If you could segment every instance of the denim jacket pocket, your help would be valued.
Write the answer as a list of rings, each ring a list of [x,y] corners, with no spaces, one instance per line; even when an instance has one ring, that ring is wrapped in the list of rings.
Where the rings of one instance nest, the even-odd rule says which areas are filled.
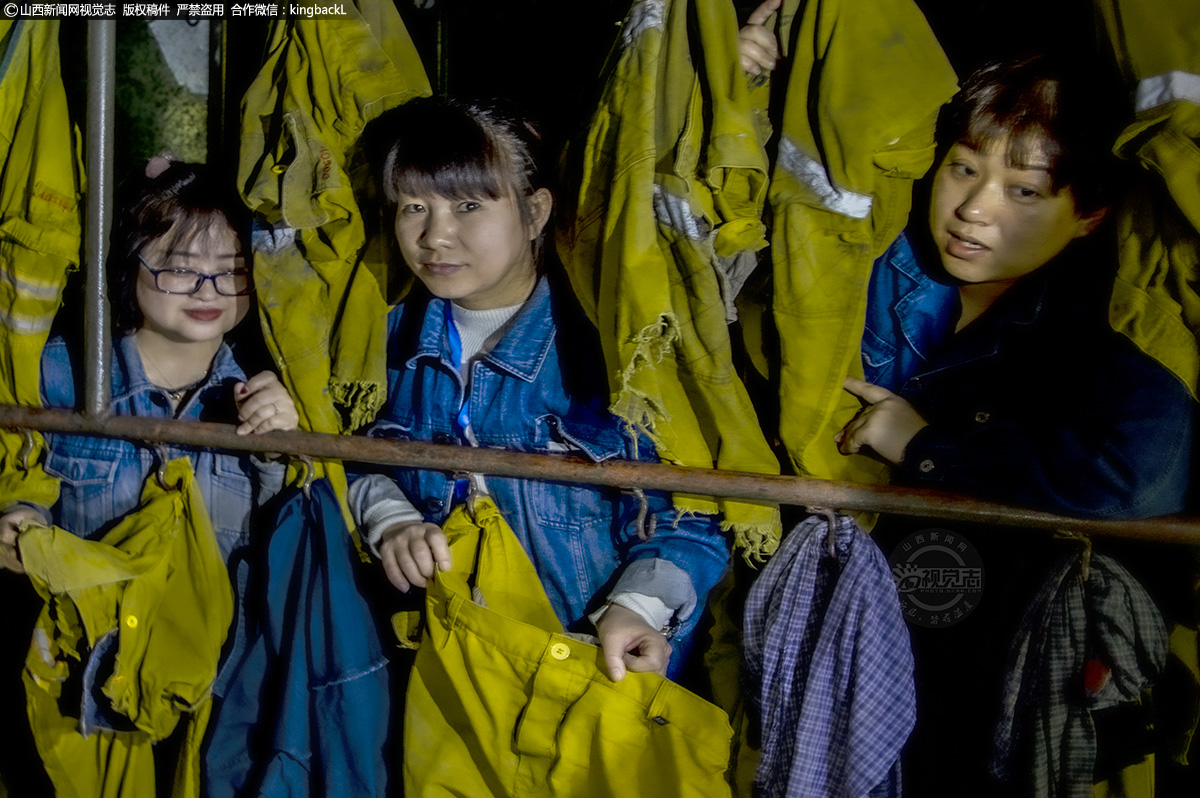
[[[214,454],[213,475],[213,499],[208,504],[214,531],[234,547],[245,544],[250,525],[248,521],[253,504],[253,486],[257,476],[256,471],[246,458],[223,454]]]
[[[81,537],[88,537],[114,517],[113,491],[115,487],[118,459],[84,446],[54,445],[48,451],[45,466],[46,472],[60,480],[60,496],[57,506],[56,521],[59,526]]]

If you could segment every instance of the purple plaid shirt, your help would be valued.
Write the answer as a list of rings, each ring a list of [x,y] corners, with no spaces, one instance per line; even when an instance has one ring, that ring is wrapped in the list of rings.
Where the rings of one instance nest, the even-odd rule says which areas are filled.
[[[782,796],[897,796],[900,792],[900,752],[915,724],[916,703],[910,642],[890,568],[874,541],[847,516],[837,516],[837,561],[825,556],[826,519],[814,515],[797,526],[785,539],[750,590],[745,608],[743,673],[747,695],[761,716],[762,748],[756,779],[763,798]]]

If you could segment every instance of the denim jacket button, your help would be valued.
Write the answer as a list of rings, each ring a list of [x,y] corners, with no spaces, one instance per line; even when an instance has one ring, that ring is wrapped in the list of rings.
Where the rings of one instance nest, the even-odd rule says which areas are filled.
[[[441,511],[444,507],[444,503],[441,499],[435,498],[430,498],[425,503],[426,511],[429,513],[436,513]]]
[[[454,441],[453,436],[445,432],[438,432],[434,434],[432,439],[435,444],[446,445],[452,444]]]
[[[975,414],[974,418],[977,423],[983,424],[987,423],[990,419],[990,414],[985,411],[980,411]]]
[[[923,473],[928,473],[934,470],[936,464],[930,459],[925,459],[918,466],[919,470]]]

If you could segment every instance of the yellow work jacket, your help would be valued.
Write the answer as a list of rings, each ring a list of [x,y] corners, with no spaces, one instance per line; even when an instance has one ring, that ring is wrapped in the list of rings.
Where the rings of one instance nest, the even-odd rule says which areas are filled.
[[[765,242],[761,217],[767,162],[758,142],[737,51],[737,21],[731,4],[722,0],[643,0],[632,5],[610,59],[602,100],[592,119],[578,165],[580,182],[570,224],[564,225],[557,245],[586,310],[599,328],[610,377],[612,412],[652,439],[662,460],[683,465],[778,474],[778,464],[761,431],[752,404],[734,368],[727,324],[735,293]],[[749,553],[770,553],[779,538],[779,517],[774,505],[675,494],[681,510],[723,514],[723,524]]]
[[[0,403],[40,406],[39,369],[41,353],[60,303],[68,274],[78,266],[81,241],[80,196],[83,171],[78,160],[78,132],[70,121],[60,68],[57,21],[4,20],[0,22],[0,160],[4,165],[0,178]],[[38,460],[43,446],[40,434],[31,432],[28,440],[8,429],[0,432],[0,513],[15,499],[50,508],[58,498],[58,482],[43,472]]]
[[[385,397],[386,264],[364,259],[366,240],[364,221],[352,187],[361,168],[355,145],[365,125],[383,112],[431,91],[421,62],[393,4],[376,0],[347,4],[348,17],[334,20],[281,19],[274,24],[264,65],[243,98],[241,156],[238,179],[248,206],[279,228],[274,236],[262,235],[255,241],[257,297],[270,349],[299,407],[303,429],[330,432],[356,428],[372,418]]]
[[[607,677],[600,649],[564,632],[526,553],[494,504],[486,497],[475,501],[474,518],[460,505],[444,525],[453,558],[452,570],[437,575],[427,592],[427,624],[410,679],[404,715],[404,794],[409,797],[450,796],[613,798],[620,796],[719,798],[730,795],[723,775],[728,763],[731,730],[723,711],[658,674],[630,673],[619,683]]]
[[[842,386],[847,376],[862,377],[861,342],[872,263],[905,227],[910,209],[912,182],[927,172],[934,155],[934,126],[938,110],[957,90],[954,73],[919,8],[910,0],[785,0],[775,20],[783,58],[766,85],[754,92],[757,98],[775,97],[768,116],[779,130],[768,200],[772,214],[773,316],[779,339],[780,436],[799,475],[870,483],[884,478],[881,466],[864,456],[843,457],[837,450],[833,437],[862,407]]]
[[[155,766],[152,743],[170,736],[182,718],[189,723],[175,773],[159,776],[174,779],[176,798],[199,795],[199,748],[210,709],[210,690],[234,608],[230,580],[187,458],[168,463],[161,486],[155,476],[146,481],[140,505],[98,541],[85,540],[59,528],[27,524],[18,541],[29,578],[46,603],[36,624],[24,674],[30,724],[39,753],[59,797],[155,796]],[[113,731],[111,726],[84,727],[81,719],[97,717],[86,709],[71,710],[59,703],[68,677],[81,668],[84,696],[100,693],[130,730]],[[107,666],[96,650],[114,644],[117,651]]]
[[[365,125],[385,111],[431,92],[424,68],[394,4],[378,0],[345,3],[347,17],[336,19],[283,18],[273,24],[266,60],[242,101],[242,135],[238,182],[247,205],[274,227],[255,236],[255,277],[259,309],[267,345],[298,409],[301,429],[322,432],[350,432],[371,420],[386,397],[386,318],[388,310],[387,266],[378,245],[367,247],[368,222],[379,225],[375,216],[365,218],[356,201],[353,187],[372,183],[357,143]],[[316,476],[327,476],[350,522],[345,506],[346,480],[341,464],[318,461]]]
[[[1126,79],[1135,89],[1135,118],[1117,139],[1115,152],[1146,167],[1129,199],[1116,209],[1119,246],[1119,267],[1109,310],[1110,324],[1183,380],[1195,396],[1200,396],[1200,294],[1195,281],[1200,262],[1200,5],[1169,0],[1095,0],[1107,35]]]

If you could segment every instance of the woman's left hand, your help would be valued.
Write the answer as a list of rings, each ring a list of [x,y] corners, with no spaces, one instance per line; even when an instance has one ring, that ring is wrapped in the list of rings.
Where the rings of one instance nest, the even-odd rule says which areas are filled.
[[[653,672],[665,676],[672,648],[663,634],[651,627],[639,613],[619,605],[610,604],[595,625],[609,675],[613,682],[621,681],[628,672]]]
[[[244,382],[236,383],[234,390],[240,424],[235,431],[240,435],[268,432],[274,430],[295,430],[298,425],[298,412],[289,393],[273,372],[263,371]]]
[[[835,437],[840,452],[845,455],[858,453],[862,447],[868,447],[894,465],[903,462],[907,445],[918,432],[929,424],[905,399],[884,388],[857,378],[847,378],[843,384],[847,391],[868,404]]]

